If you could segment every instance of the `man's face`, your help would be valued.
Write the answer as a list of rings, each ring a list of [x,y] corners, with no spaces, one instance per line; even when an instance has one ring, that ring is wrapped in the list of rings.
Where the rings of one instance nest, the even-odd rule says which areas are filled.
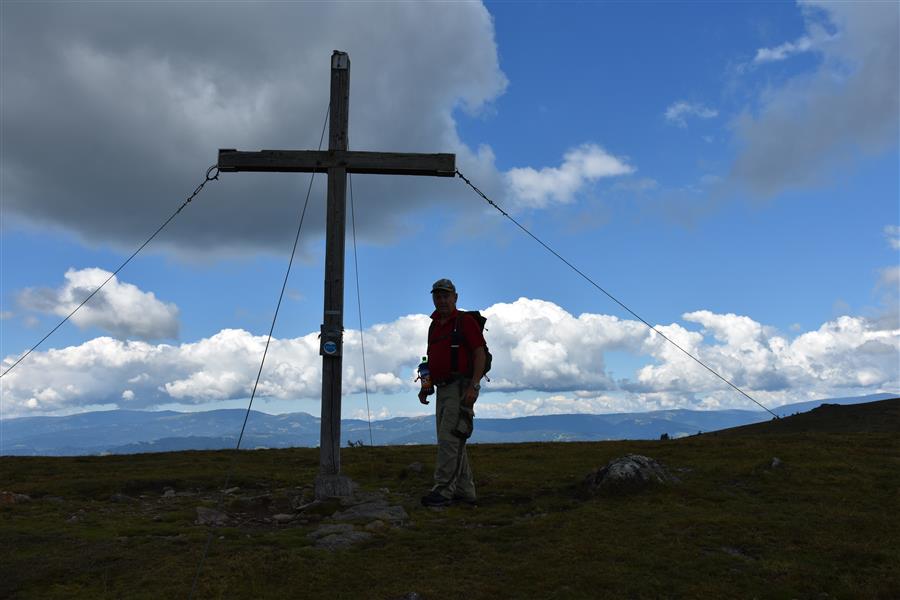
[[[444,290],[437,290],[432,294],[434,305],[440,316],[449,316],[456,308],[457,294]]]

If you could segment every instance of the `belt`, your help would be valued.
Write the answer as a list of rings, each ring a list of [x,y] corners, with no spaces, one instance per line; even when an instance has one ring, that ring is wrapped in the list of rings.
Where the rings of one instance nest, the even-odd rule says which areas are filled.
[[[451,376],[451,377],[441,381],[435,381],[434,384],[439,387],[441,387],[452,384],[461,381],[468,378],[460,375],[456,376]]]

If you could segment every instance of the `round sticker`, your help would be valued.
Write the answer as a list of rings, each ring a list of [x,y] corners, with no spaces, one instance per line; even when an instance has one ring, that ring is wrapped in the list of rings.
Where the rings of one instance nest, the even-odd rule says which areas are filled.
[[[337,344],[333,341],[326,341],[323,346],[323,351],[327,354],[335,354],[337,351]]]

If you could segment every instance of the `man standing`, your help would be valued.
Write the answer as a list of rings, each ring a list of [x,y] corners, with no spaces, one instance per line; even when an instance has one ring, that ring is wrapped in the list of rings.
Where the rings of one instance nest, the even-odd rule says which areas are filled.
[[[431,291],[435,310],[431,315],[432,321],[429,329],[427,354],[432,380],[437,388],[436,421],[438,453],[434,476],[435,483],[431,491],[420,500],[424,506],[446,506],[454,502],[475,503],[476,496],[472,473],[465,447],[465,437],[459,435],[461,419],[471,418],[473,406],[479,394],[481,377],[485,374],[486,344],[480,327],[471,315],[457,310],[456,305],[458,297],[454,284],[448,279],[441,279],[434,283]],[[421,390],[418,399],[423,404],[428,404],[427,395]]]

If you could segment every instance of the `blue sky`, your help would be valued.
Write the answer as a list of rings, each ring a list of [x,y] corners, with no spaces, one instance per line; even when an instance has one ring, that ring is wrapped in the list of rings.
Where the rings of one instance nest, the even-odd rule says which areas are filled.
[[[327,101],[329,56],[335,47],[351,53],[351,148],[372,150],[457,153],[458,168],[525,225],[626,304],[766,405],[900,389],[900,229],[898,149],[898,9],[896,3],[503,3],[478,4],[224,4],[211,13],[207,4],[2,4],[0,327],[4,370],[154,230],[201,181],[218,148],[316,148]],[[670,348],[495,212],[458,180],[356,175],[353,179],[370,403],[374,417],[420,414],[412,371],[424,347],[431,281],[446,276],[458,283],[461,306],[485,311],[495,365],[478,407],[485,416],[754,406]],[[245,406],[288,259],[308,175],[222,174],[90,305],[1,381],[4,417],[63,414],[98,408],[195,409]],[[316,333],[321,322],[324,188],[318,177],[256,408],[270,412],[319,412]],[[365,413],[351,244],[347,244],[345,417]]]

